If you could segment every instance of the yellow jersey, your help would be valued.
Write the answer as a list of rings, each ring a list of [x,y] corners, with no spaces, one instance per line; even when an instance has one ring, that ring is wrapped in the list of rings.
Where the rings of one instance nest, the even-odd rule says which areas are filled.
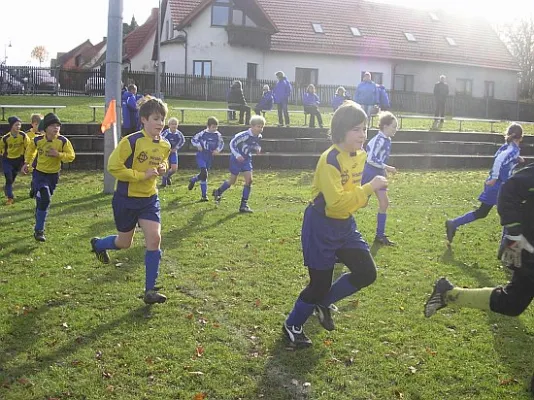
[[[39,136],[43,134],[43,133],[33,129],[32,127],[31,129],[26,132],[26,135],[29,137],[30,141],[34,139],[37,136]]]
[[[16,159],[24,156],[26,150],[30,141],[26,133],[20,131],[14,135],[11,131],[0,138],[0,155],[6,158],[11,159]]]
[[[151,168],[158,168],[162,163],[168,166],[167,162],[170,152],[171,146],[168,141],[162,138],[156,139],[152,138],[143,130],[124,137],[113,151],[109,158],[107,169],[117,180],[116,191],[123,196],[144,198],[152,196],[157,193],[156,183],[158,178],[154,176],[149,179],[145,179],[145,172]]]
[[[56,173],[60,171],[62,162],[72,162],[75,158],[75,153],[71,143],[66,137],[59,135],[50,140],[44,135],[37,136],[31,141],[25,154],[25,163],[32,166],[38,171],[44,173]],[[59,154],[56,158],[48,155],[51,149],[57,150]]]
[[[336,219],[347,219],[358,209],[366,206],[368,201],[369,196],[373,193],[373,189],[369,183],[361,186],[362,173],[365,165],[367,155],[365,151],[361,150],[351,153],[344,151],[335,144],[322,154],[318,162],[315,172],[312,186],[313,206],[325,212],[325,216]]]

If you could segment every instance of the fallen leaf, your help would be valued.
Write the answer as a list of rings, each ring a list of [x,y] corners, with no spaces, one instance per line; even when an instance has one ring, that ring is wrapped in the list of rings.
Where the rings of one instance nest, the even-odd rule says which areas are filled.
[[[17,381],[19,384],[27,386],[28,385],[33,385],[33,383],[28,379],[24,377],[20,377],[22,378],[17,379]]]
[[[404,311],[405,310],[403,306],[399,306],[399,310],[402,311]]]
[[[192,319],[194,317],[193,313],[190,313],[186,315],[187,320],[188,319]]]
[[[403,393],[397,390],[396,389],[394,393],[395,395],[398,399],[404,399],[404,397]]]
[[[106,391],[111,392],[115,391],[114,390],[114,386],[113,385],[109,385],[106,387]]]
[[[414,374],[418,371],[417,370],[415,367],[411,366],[409,367],[408,368],[412,374]]]
[[[502,386],[513,384],[516,384],[520,382],[517,379],[513,378],[508,378],[510,379],[501,380],[499,384]]]
[[[354,359],[353,357],[349,357],[351,358],[346,359],[345,364],[346,366],[350,366],[354,363]]]
[[[113,375],[111,373],[104,371],[103,370],[102,375],[103,377],[108,379],[112,378]]]
[[[69,327],[67,323],[65,322],[63,323],[62,324],[63,329],[64,328],[68,328]]]
[[[200,376],[204,375],[204,373],[200,371],[192,371],[188,373],[191,375]]]
[[[303,385],[303,387],[307,388],[311,387],[311,383],[309,382],[304,382]]]
[[[325,341],[323,342],[325,346],[329,347],[330,346],[334,343],[333,342],[331,339],[325,339],[327,340],[323,340]]]
[[[261,306],[261,302],[260,299],[256,299],[255,304],[255,306],[259,308]]]
[[[100,360],[100,358],[101,360],[103,355],[102,351],[98,350],[100,351],[97,351],[95,355],[96,359]]]
[[[435,351],[434,351],[427,347],[426,350],[426,352],[432,356],[434,356],[438,353]]]
[[[220,326],[220,324],[218,323],[213,323],[212,327],[213,326],[215,328],[219,328]]]
[[[77,366],[82,364],[82,361],[78,360],[73,360],[71,363],[72,366]]]
[[[198,393],[194,395],[193,400],[203,400],[207,398],[207,394],[205,393]]]
[[[202,356],[204,353],[204,348],[201,346],[197,346],[196,349],[196,353],[197,357],[202,357]]]
[[[297,379],[292,379],[291,382],[292,384],[297,386],[298,384],[299,386],[299,383]]]

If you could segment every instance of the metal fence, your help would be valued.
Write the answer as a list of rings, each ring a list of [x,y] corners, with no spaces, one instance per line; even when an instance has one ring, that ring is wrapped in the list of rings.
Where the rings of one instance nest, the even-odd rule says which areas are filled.
[[[33,94],[44,93],[67,96],[90,95],[104,95],[105,87],[105,77],[100,69],[86,70],[79,70],[22,66],[10,66],[0,65],[0,94]],[[273,88],[277,81],[228,77],[204,77],[189,75],[165,73],[161,75],[161,91],[166,98],[175,98],[210,101],[225,101],[230,87],[236,79],[242,82],[245,97],[249,103],[253,104],[259,101],[262,95],[262,88],[266,84]],[[525,121],[534,121],[534,104],[521,101],[508,101],[489,98],[479,98],[458,95],[447,98],[446,115]],[[433,93],[388,91],[393,111],[420,114],[433,114],[435,105]],[[140,93],[153,94],[155,90],[155,72],[149,72],[124,70],[122,76],[123,85],[136,84]],[[316,85],[316,91],[323,105],[329,105],[339,85]],[[291,104],[300,105],[307,86],[292,83],[293,89],[290,98]],[[354,94],[356,86],[344,86],[350,95]]]

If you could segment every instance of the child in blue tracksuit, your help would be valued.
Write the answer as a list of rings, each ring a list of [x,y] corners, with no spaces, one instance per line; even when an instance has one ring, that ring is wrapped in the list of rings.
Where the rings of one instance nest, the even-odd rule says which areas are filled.
[[[182,148],[185,143],[185,139],[183,134],[178,129],[178,119],[173,117],[168,120],[168,128],[162,132],[161,137],[168,141],[171,146],[171,152],[169,156],[168,162],[170,166],[167,173],[162,177],[162,188],[172,184],[171,176],[177,171],[178,165],[178,158],[177,151]]]
[[[214,155],[219,153],[223,149],[224,145],[223,139],[218,130],[219,121],[214,117],[209,117],[207,123],[207,128],[204,130],[196,134],[191,140],[191,144],[198,149],[196,156],[197,165],[200,169],[200,173],[190,179],[188,187],[189,191],[193,189],[197,181],[200,181],[201,191],[202,195],[201,200],[203,202],[209,201],[207,194],[208,171],[211,167]]]
[[[377,85],[377,89],[378,103],[381,111],[386,111],[390,109],[391,107],[389,97],[385,88],[384,85]]]
[[[288,110],[288,104],[292,89],[292,86],[285,75],[283,71],[278,71],[276,74],[278,81],[273,90],[274,103],[277,104],[279,122],[279,126],[282,126],[285,119],[286,126],[290,127],[290,118]]]
[[[391,138],[395,135],[397,128],[397,119],[391,112],[384,112],[379,115],[379,131],[376,136],[371,139],[366,147],[367,155],[367,160],[364,169],[362,179],[362,185],[368,183],[376,176],[385,176],[396,173],[396,168],[386,164],[391,151]],[[379,203],[379,209],[377,215],[377,224],[375,240],[375,244],[382,245],[393,246],[394,244],[385,234],[385,230],[387,214],[386,214],[389,204],[389,200],[386,188],[375,192]]]
[[[455,234],[458,227],[462,225],[470,223],[478,219],[485,218],[489,212],[497,203],[497,199],[500,187],[504,183],[509,179],[512,174],[513,169],[520,163],[525,162],[520,155],[520,150],[519,145],[523,137],[523,131],[522,126],[516,123],[512,123],[508,128],[506,134],[506,142],[495,153],[493,165],[488,177],[485,182],[483,191],[478,198],[481,203],[478,209],[451,220],[446,220],[446,232],[449,243],[452,243]]]
[[[365,164],[366,154],[362,148],[366,138],[367,117],[362,108],[353,102],[349,101],[338,108],[332,119],[331,128],[332,146],[320,156],[315,172],[312,187],[312,196],[313,200],[305,210],[301,236],[304,264],[308,269],[310,280],[309,284],[300,294],[282,328],[284,334],[290,344],[298,348],[311,346],[311,341],[304,333],[303,326],[312,313],[316,311],[320,324],[329,331],[336,329],[330,312],[335,303],[372,284],[376,278],[376,267],[367,244],[358,230],[353,213],[367,204],[369,196],[374,192],[387,186],[387,179],[378,175],[365,185],[361,185],[361,175]],[[342,275],[332,284],[333,271],[337,259],[344,263],[351,272]]]
[[[322,117],[319,110],[320,100],[315,91],[315,86],[311,83],[307,88],[307,90],[302,99],[304,108],[304,112],[310,115],[309,128],[315,128],[315,119],[317,118],[320,128],[323,128],[323,124]]]
[[[139,114],[139,110],[137,104],[138,100],[140,100],[142,96],[137,94],[137,86],[133,84],[128,86],[128,90],[122,93],[121,112],[122,110],[122,131],[121,133],[123,137],[132,133],[137,132],[141,128],[140,123]]]
[[[346,100],[350,100],[350,96],[347,95],[346,90],[344,87],[341,86],[337,88],[336,93],[333,98],[332,101],[332,106],[334,113]]]
[[[256,115],[261,115],[261,111],[265,111],[272,110],[273,106],[273,94],[269,87],[269,85],[264,85],[263,88],[263,93],[262,97],[259,102],[254,108]]]
[[[213,191],[213,196],[216,203],[220,202],[223,193],[233,185],[236,181],[239,173],[243,172],[245,180],[241,203],[239,210],[242,213],[252,213],[253,211],[248,205],[248,200],[250,195],[252,182],[252,155],[261,151],[260,141],[262,137],[262,133],[266,122],[264,117],[256,115],[251,118],[250,127],[247,131],[240,132],[234,136],[229,145],[231,151],[229,168],[231,175],[229,179],[223,182],[221,186]]]

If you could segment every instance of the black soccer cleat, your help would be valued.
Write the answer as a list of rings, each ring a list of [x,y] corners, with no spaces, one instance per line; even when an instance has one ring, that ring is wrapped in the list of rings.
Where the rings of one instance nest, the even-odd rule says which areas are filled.
[[[96,247],[96,241],[100,239],[101,238],[95,237],[90,240],[92,251],[95,255],[98,261],[105,264],[109,264],[110,263],[110,259],[107,250],[98,251]]]
[[[29,196],[30,198],[34,198],[35,196],[35,191],[33,187],[31,187],[29,192]]]
[[[334,322],[331,315],[331,311],[330,307],[325,307],[327,306],[317,304],[315,307],[315,314],[317,315],[319,322],[322,326],[322,327],[328,331],[332,331],[336,329],[335,328]]]
[[[312,342],[305,334],[302,326],[298,327],[294,326],[289,326],[284,322],[282,330],[286,338],[287,338],[291,345],[297,348],[304,348],[312,346]]]
[[[446,220],[445,224],[446,230],[447,239],[449,243],[452,243],[454,237],[456,232],[456,227],[453,221],[454,220]]]
[[[392,241],[385,235],[383,236],[376,236],[374,240],[374,243],[378,245],[385,246],[395,246],[396,244],[396,243]]]
[[[193,189],[195,185],[195,181],[194,181],[191,179],[190,178],[188,186],[188,190],[192,190]]]
[[[435,314],[438,310],[443,308],[447,306],[445,296],[446,292],[451,290],[454,288],[453,284],[446,279],[447,278],[442,277],[435,283],[433,291],[430,297],[427,301],[424,308],[424,313],[425,317],[430,317]]]
[[[206,196],[202,196],[204,197],[201,197],[200,202],[208,202],[209,200],[210,199]]]
[[[240,209],[239,207],[239,212],[242,213],[253,213],[253,210],[246,204],[241,204]]]
[[[172,185],[172,181],[170,177],[167,177],[166,180],[167,185],[170,186]]]
[[[212,193],[212,195],[217,206],[218,205],[219,205],[222,198],[222,195],[219,194],[219,190],[218,189],[214,189]]]
[[[35,240],[40,242],[44,242],[46,241],[46,237],[44,235],[44,231],[40,230],[36,230],[35,232],[34,230],[34,236]]]
[[[166,302],[167,298],[165,295],[159,293],[155,290],[149,290],[147,291],[146,291],[144,296],[143,299],[144,303],[148,305],[157,303],[162,304]]]

